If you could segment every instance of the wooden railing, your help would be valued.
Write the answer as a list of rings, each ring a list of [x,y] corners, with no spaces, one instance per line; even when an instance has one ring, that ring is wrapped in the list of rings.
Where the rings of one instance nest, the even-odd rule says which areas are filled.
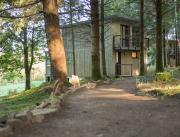
[[[114,35],[113,38],[113,48],[116,50],[140,50],[140,37],[138,36],[126,36],[122,37],[121,35]],[[148,49],[149,41],[146,37],[145,39],[145,45]]]

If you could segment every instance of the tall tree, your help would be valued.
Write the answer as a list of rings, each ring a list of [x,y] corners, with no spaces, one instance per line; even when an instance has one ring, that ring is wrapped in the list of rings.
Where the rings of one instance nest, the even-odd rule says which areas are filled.
[[[106,68],[106,64],[105,51],[105,45],[104,32],[105,32],[104,29],[104,3],[105,5],[104,0],[101,0],[101,41],[102,55],[102,61],[103,75],[106,76],[107,76]]]
[[[44,0],[42,1],[43,5],[43,8],[45,20],[45,25],[47,36],[49,52],[50,52],[50,57],[56,71],[56,74],[57,78],[63,82],[65,82],[67,77],[67,70],[65,54],[63,42],[62,37],[60,30],[59,21],[58,9],[58,5],[57,0]]]
[[[145,73],[145,68],[144,63],[145,65],[144,58],[144,0],[140,0],[140,26],[141,24],[140,29],[140,38],[141,36],[140,41],[140,45],[141,49],[140,54],[140,75],[142,75],[142,77]]]
[[[163,72],[163,68],[162,53],[162,0],[157,0],[155,1],[156,15],[156,51],[157,49],[156,56],[156,72]]]
[[[175,52],[176,62],[176,66],[180,65],[179,64],[179,54],[178,41],[178,26],[177,28],[178,24],[177,20],[178,22],[177,17],[177,2],[178,1],[174,0],[174,17],[175,31],[175,38],[176,42],[175,47],[176,45]]]
[[[100,50],[99,45],[100,47],[99,42],[100,39],[99,34],[99,4],[98,0],[92,0],[90,1],[91,11],[91,19],[92,35],[92,79],[97,80],[101,78],[100,63],[100,57],[99,48]]]

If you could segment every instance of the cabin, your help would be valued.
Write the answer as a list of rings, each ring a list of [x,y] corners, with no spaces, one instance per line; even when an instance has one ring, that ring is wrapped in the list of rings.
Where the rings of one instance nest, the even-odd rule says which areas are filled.
[[[105,30],[104,34],[105,38],[105,49],[106,67],[108,77],[129,76],[135,76],[139,75],[140,67],[140,25],[139,21],[122,17],[112,16],[105,19]],[[65,25],[61,26],[66,56],[67,61],[68,73],[70,77],[73,73],[73,52],[75,59],[76,74],[80,77],[91,77],[91,69],[92,65],[91,52],[91,26],[90,21],[86,21],[73,24],[74,37],[74,41],[72,41],[72,32],[71,25]],[[50,63],[46,63],[46,77],[51,76],[50,69]],[[145,39],[145,44],[144,46],[146,50],[148,46],[148,39]],[[74,42],[74,51],[73,49],[72,42]],[[101,47],[100,49],[100,57],[101,55]],[[102,57],[101,59],[100,58],[102,64]]]
[[[169,39],[165,41],[165,47],[164,54],[164,58],[166,66],[173,67],[174,67],[178,64],[180,64],[180,42],[172,39]],[[178,61],[176,64],[176,60]]]

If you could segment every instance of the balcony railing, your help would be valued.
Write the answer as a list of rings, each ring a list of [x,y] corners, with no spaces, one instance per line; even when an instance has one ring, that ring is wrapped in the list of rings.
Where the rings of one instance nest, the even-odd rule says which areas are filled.
[[[122,37],[121,35],[114,35],[113,38],[113,46],[115,50],[140,50],[140,37],[138,36],[126,36]],[[147,38],[145,40],[145,44],[148,48],[148,44],[149,42]]]

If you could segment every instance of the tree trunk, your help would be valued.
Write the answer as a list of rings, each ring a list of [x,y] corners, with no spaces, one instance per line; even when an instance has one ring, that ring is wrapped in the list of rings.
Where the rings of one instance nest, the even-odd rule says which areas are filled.
[[[63,82],[65,82],[67,77],[67,70],[65,54],[63,42],[60,30],[58,12],[58,7],[57,0],[44,0],[42,1],[43,5],[43,8],[45,20],[45,24],[47,36],[48,42],[48,46],[50,54],[50,57],[56,72],[57,78],[61,80]]]
[[[101,41],[102,55],[102,61],[103,75],[106,76],[107,76],[106,67],[105,51],[105,43],[104,39],[105,41],[104,36],[104,0],[101,0]]]
[[[163,72],[163,68],[162,53],[162,0],[156,0],[156,46],[157,50],[156,57],[156,72]]]
[[[178,27],[177,16],[177,2],[178,1],[174,0],[174,13],[175,17],[174,15],[175,30],[175,38],[176,42],[175,47],[176,45],[175,51],[176,65],[177,67],[179,65],[178,52],[179,54],[178,47],[178,30],[177,25]]]
[[[164,67],[168,66],[167,65],[166,56],[166,45],[165,32],[165,25],[164,23],[163,30],[163,53],[164,57],[163,55],[164,59]]]
[[[24,61],[25,75],[25,80],[26,78],[25,83],[25,90],[29,90],[31,87],[31,83],[30,76],[31,78],[30,73],[31,73],[29,67],[29,53],[28,49],[27,34],[27,28],[26,27],[23,29],[24,33],[24,41],[23,45],[24,55]]]
[[[140,30],[140,36],[141,34],[140,38],[141,36],[140,41],[141,39],[140,44],[141,48],[140,55],[140,74],[142,77],[145,73],[145,67],[144,63],[145,65],[144,58],[144,52],[145,54],[144,49],[144,0],[140,0],[140,23],[141,21],[140,25],[141,23]]]
[[[98,0],[92,0],[90,1],[91,9],[91,19],[92,35],[92,79],[97,80],[101,78],[100,66],[100,62],[99,45],[99,9],[98,4],[99,6]]]

